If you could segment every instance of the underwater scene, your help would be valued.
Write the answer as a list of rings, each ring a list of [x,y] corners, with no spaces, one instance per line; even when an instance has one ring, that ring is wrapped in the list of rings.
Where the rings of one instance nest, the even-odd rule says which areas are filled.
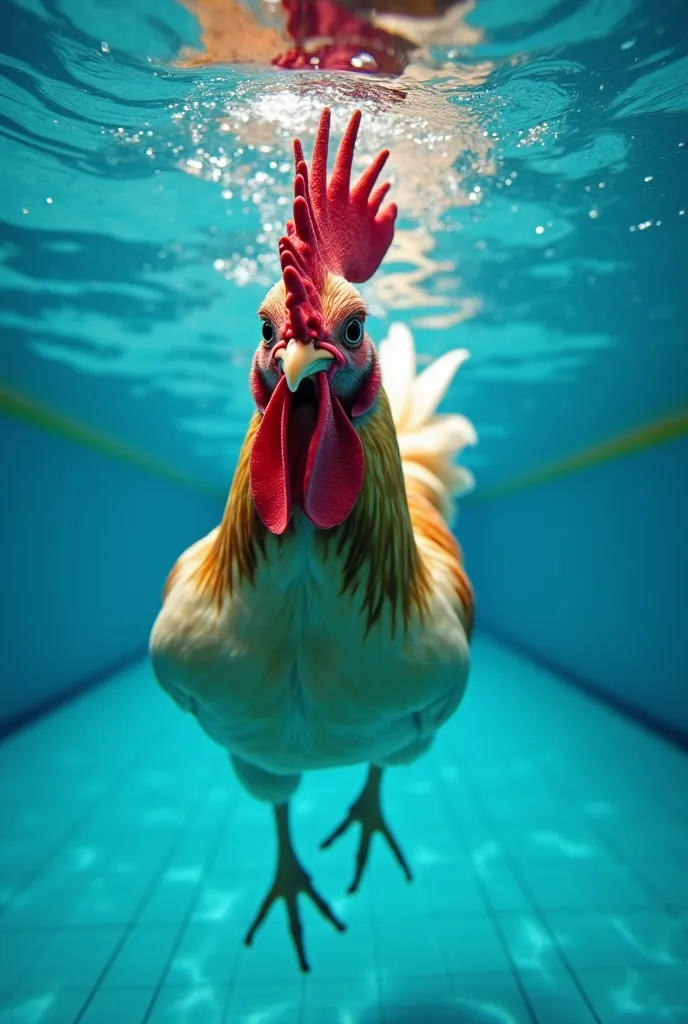
[[[668,0],[3,0],[0,10],[0,443],[2,458],[0,742],[0,1024],[688,1024],[688,257],[688,3]]]

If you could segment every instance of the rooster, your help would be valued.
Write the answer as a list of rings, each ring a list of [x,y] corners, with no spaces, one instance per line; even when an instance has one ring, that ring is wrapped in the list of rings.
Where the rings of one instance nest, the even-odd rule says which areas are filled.
[[[371,278],[391,244],[397,207],[385,201],[389,183],[377,184],[389,151],[381,151],[351,188],[352,161],[361,115],[355,111],[341,140],[329,182],[327,177],[330,113],[326,107],[319,122],[310,170],[296,139],[293,215],[279,244],[282,276],[259,307],[261,338],[252,363],[250,384],[256,407],[238,462],[221,524],[182,554],[170,572],[150,641],[151,662],[159,684],[228,753],[234,772],[250,795],[273,806],[277,835],[276,877],[244,941],[249,945],[275,902],[283,899],[300,968],[309,971],[298,904],[299,893],[307,896],[338,931],[346,928],[313,884],[292,844],[288,808],[303,771],[364,763],[369,766],[366,783],[342,822],[321,845],[327,848],[357,822],[360,836],[350,894],[359,889],[375,832],[383,836],[409,882],[413,873],[381,809],[381,782],[385,767],[411,762],[428,750],[438,729],[457,709],[467,684],[474,601],[459,547],[447,524],[453,494],[470,480],[469,471],[453,464],[453,455],[477,439],[468,419],[435,412],[467,351],[449,351],[416,376],[414,342],[407,328],[395,324],[378,353],[366,330],[366,308],[355,285]]]

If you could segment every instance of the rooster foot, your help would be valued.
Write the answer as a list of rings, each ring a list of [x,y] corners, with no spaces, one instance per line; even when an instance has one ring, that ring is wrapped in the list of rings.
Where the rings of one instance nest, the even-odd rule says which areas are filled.
[[[286,905],[290,932],[302,972],[309,972],[310,968],[306,955],[303,937],[303,931],[297,898],[299,893],[306,895],[315,905],[320,912],[339,932],[346,931],[346,925],[337,918],[328,904],[314,888],[308,875],[298,860],[290,841],[287,816],[288,804],[275,807],[278,835],[278,865],[274,882],[262,904],[244,940],[245,946],[251,946],[256,933],[266,918],[273,904],[282,898]]]
[[[355,823],[361,824],[361,832],[357,854],[354,879],[347,891],[351,895],[358,890],[369,856],[373,834],[378,832],[385,838],[395,858],[409,883],[413,880],[413,876],[402,850],[388,826],[382,813],[380,794],[382,769],[371,764],[365,785],[358,798],[352,805],[345,819],[320,845],[321,850],[328,848],[348,830]]]

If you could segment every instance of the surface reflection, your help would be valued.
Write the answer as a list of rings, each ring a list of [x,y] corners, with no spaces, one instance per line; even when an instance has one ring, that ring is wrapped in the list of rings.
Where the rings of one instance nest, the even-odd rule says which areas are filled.
[[[183,47],[177,62],[184,67],[229,63],[271,64],[284,69],[312,69],[344,70],[362,74],[400,75],[413,61],[425,56],[433,44],[459,46],[476,42],[481,34],[465,23],[465,15],[474,8],[473,0],[385,0],[374,4],[364,0],[275,0],[267,0],[252,7],[238,0],[179,0],[198,18],[202,48]]]

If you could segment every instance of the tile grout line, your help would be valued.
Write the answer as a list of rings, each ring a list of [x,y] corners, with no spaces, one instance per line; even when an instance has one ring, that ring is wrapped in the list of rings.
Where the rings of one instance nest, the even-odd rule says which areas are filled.
[[[16,894],[20,894],[25,890],[44,873],[52,861],[64,850],[88,819],[91,813],[109,796],[116,792],[118,787],[125,784],[128,773],[122,770],[117,775],[116,781],[102,793],[98,797],[93,804],[89,804],[89,809],[79,819],[48,856],[43,861],[40,868],[31,873],[31,877],[28,883],[19,886],[7,904],[9,908]],[[9,929],[8,931],[34,932],[39,931],[47,932],[45,938],[34,955],[34,960],[42,955],[56,934],[65,931],[65,921],[60,924],[48,927],[27,926],[17,929]],[[15,977],[14,986],[8,991],[9,999],[13,998],[19,991],[17,982]],[[129,763],[129,773],[140,757],[136,756]],[[20,975],[25,975],[30,969],[31,965],[27,963]],[[91,925],[85,924],[76,928],[89,929]],[[0,914],[0,927],[2,924],[2,918]]]
[[[539,920],[570,976],[581,998],[596,1024],[603,1024],[581,981],[565,953],[549,923],[546,913],[534,895],[532,889],[524,877],[519,866],[503,843],[501,831],[485,808],[484,803],[476,799],[477,795],[468,774],[466,778],[467,787],[471,792],[483,819],[490,827],[493,833],[501,842],[504,859],[530,903],[533,911]]]
[[[135,929],[165,871],[173,860],[189,832],[189,817],[196,820],[208,802],[208,798],[206,794],[199,800],[184,824],[180,828],[178,833],[163,856],[129,921],[125,926],[123,932],[94,984],[90,993],[74,1020],[72,1024],[79,1024],[83,1018],[101,987],[103,982],[115,963],[128,939]]]
[[[621,855],[620,848],[601,831],[594,820],[585,818],[585,822],[602,846],[612,857],[615,862],[626,869],[636,882],[658,906],[673,917],[682,916],[680,910],[657,891],[652,886],[630,861]],[[576,807],[575,796],[560,779],[555,771],[552,781],[555,788],[574,808]]]
[[[509,966],[513,979],[533,1024],[539,1024],[539,1022],[514,961],[509,947],[502,930],[495,910],[487,895],[487,891],[482,879],[478,875],[473,866],[468,862],[472,869],[473,877],[484,905],[484,909],[495,931],[497,937]],[[447,808],[456,830],[457,842],[462,850],[466,843],[466,837],[455,815],[452,802],[444,781],[438,771],[439,787],[443,802]]]
[[[114,771],[114,779],[106,786],[105,791],[100,793],[92,800],[64,834],[53,845],[37,867],[33,868],[15,888],[6,902],[0,906],[0,927],[4,915],[18,896],[20,896],[44,873],[59,854],[78,833],[91,816],[106,799],[111,798],[124,783],[125,778],[149,746],[151,741],[147,739],[136,752],[134,756],[125,762],[125,767],[121,766]],[[160,729],[159,734],[164,730]]]
[[[164,988],[172,966],[187,928],[192,918],[196,905],[197,899],[212,867],[220,853],[222,843],[227,827],[227,821],[222,821],[217,825],[211,841],[206,852],[206,859],[200,876],[195,887],[194,892],[187,911],[182,915],[176,937],[154,990],[147,1008],[141,1020],[141,1024],[148,1024],[157,1002]]]

